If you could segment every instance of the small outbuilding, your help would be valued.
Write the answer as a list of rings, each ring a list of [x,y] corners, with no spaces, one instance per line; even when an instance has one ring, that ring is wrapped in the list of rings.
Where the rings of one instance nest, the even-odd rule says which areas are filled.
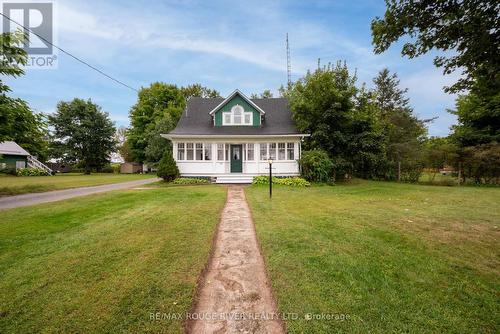
[[[16,143],[13,141],[5,141],[0,143],[0,170],[3,169],[13,168],[17,169],[26,168],[28,163],[28,159],[29,153]]]
[[[129,174],[138,173],[142,172],[143,168],[141,163],[131,162],[127,162],[120,165],[120,173],[125,174]]]

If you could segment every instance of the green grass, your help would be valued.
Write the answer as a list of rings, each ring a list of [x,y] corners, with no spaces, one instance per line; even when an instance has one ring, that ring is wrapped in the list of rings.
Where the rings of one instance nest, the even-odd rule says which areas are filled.
[[[0,226],[0,333],[58,332],[63,333],[131,333],[150,332],[176,333],[182,331],[182,320],[150,320],[150,313],[186,312],[191,305],[197,279],[208,258],[212,238],[225,198],[225,189],[217,186],[187,187],[116,191],[49,204],[3,211]]]
[[[309,188],[275,187],[272,202],[268,198],[268,187],[253,186],[246,189],[273,287],[281,312],[299,313],[300,319],[286,321],[290,333],[365,333],[436,333],[443,332],[466,333],[494,333],[500,331],[500,188],[444,187],[361,181],[354,181],[353,185],[327,186],[316,186]],[[344,314],[349,316],[349,320],[303,320],[306,313]]]
[[[150,174],[117,174],[107,173],[86,175],[80,174],[72,174],[58,174],[54,176],[35,176],[27,177],[6,176],[0,177],[0,196],[16,195],[25,193],[40,192],[90,186],[93,186],[138,180],[157,176]]]

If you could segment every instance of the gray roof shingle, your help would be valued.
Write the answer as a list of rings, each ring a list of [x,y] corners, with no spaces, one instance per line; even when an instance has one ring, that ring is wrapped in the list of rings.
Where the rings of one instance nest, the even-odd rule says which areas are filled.
[[[229,126],[215,127],[209,112],[220,104],[225,99],[221,98],[200,98],[194,97],[189,99],[187,106],[182,115],[175,129],[168,134],[174,135],[274,135],[301,134],[296,128],[292,119],[290,110],[287,99],[281,98],[250,99],[254,103],[264,110],[265,114],[265,119],[263,123],[260,127],[246,126]]]
[[[12,155],[29,156],[30,154],[20,146],[16,143],[13,141],[3,141],[5,142],[0,142],[0,154]]]

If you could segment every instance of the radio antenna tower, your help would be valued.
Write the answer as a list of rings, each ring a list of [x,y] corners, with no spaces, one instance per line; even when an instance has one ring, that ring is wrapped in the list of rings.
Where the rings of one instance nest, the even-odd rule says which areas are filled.
[[[291,85],[291,67],[290,50],[288,36],[288,32],[286,35],[286,44],[287,62],[287,82],[289,88]]]

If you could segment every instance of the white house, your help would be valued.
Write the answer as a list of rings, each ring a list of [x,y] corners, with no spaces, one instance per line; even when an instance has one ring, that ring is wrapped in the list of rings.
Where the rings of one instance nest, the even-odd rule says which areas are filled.
[[[309,134],[300,133],[294,125],[287,99],[279,98],[250,99],[239,91],[236,90],[226,98],[190,98],[175,129],[163,136],[173,142],[173,155],[182,177],[211,177],[218,183],[251,183],[254,176],[269,174],[269,159],[273,161],[273,176],[299,176],[298,160],[301,153],[301,140]]]

